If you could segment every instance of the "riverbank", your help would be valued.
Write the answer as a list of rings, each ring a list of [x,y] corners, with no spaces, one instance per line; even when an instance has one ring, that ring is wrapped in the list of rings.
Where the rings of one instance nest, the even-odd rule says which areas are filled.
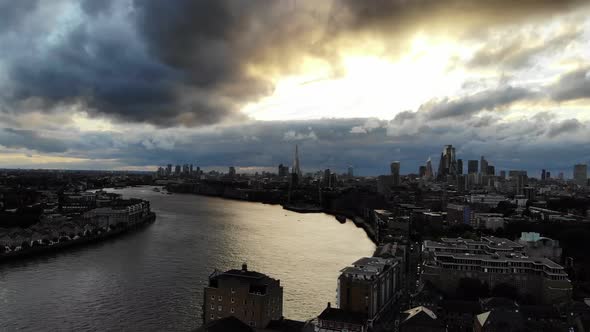
[[[377,246],[379,245],[378,237],[375,231],[369,223],[361,217],[347,211],[338,211],[324,208],[316,205],[306,204],[299,204],[276,202],[271,202],[253,199],[253,197],[236,195],[224,195],[223,192],[205,192],[207,193],[201,192],[187,191],[177,192],[172,188],[164,186],[168,192],[174,193],[189,194],[200,196],[215,197],[231,200],[252,202],[266,204],[279,204],[286,210],[302,214],[317,213],[323,213],[333,216],[339,223],[344,223],[341,221],[343,217],[350,220],[358,227],[363,229],[370,240]]]
[[[123,226],[110,230],[101,232],[98,234],[88,235],[74,239],[59,242],[46,245],[44,244],[37,244],[28,248],[22,249],[18,251],[12,251],[0,254],[0,263],[5,261],[28,258],[40,255],[61,251],[70,248],[79,247],[93,243],[101,242],[106,240],[115,238],[142,228],[154,222],[157,219],[155,213],[151,212],[144,219],[127,226]]]

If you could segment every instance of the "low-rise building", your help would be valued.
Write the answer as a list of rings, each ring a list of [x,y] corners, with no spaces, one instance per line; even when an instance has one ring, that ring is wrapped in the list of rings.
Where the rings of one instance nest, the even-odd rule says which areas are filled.
[[[401,321],[400,322],[400,332],[446,332],[445,324],[437,316],[433,311],[426,307],[422,306],[418,306],[403,312]]]
[[[505,219],[504,219],[502,214],[498,213],[474,213],[474,224],[476,228],[485,229],[496,230],[499,228],[503,228],[505,223]]]
[[[524,248],[520,245],[505,239],[491,237],[476,241],[457,239],[448,239],[444,242],[425,241],[423,254],[424,262],[421,277],[422,282],[429,281],[446,293],[454,293],[457,289],[460,280],[464,278],[472,278],[485,282],[492,288],[496,285],[504,283],[513,286],[522,293],[534,297],[538,302],[547,303],[565,301],[571,299],[572,286],[567,274],[562,266],[546,258],[534,258],[526,256],[520,253]]]
[[[472,224],[473,212],[468,205],[456,204],[447,204],[447,223],[450,225],[463,224],[470,225]]]
[[[315,332],[341,332],[345,331],[350,332],[363,332],[368,331],[367,316],[366,314],[358,312],[350,312],[346,310],[338,308],[333,308],[329,302],[327,306],[317,318],[317,322],[314,329]]]

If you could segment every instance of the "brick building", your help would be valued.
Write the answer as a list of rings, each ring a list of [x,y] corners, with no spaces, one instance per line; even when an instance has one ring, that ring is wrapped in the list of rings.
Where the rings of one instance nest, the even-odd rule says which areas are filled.
[[[344,268],[338,280],[338,289],[337,291],[339,308],[352,313],[361,313],[365,314],[370,326],[372,322],[380,319],[383,314],[387,312],[398,298],[402,288],[401,279],[401,267],[397,259],[388,259],[376,257],[369,258],[365,257],[360,259],[352,264],[352,266]]]
[[[283,289],[279,281],[261,273],[248,270],[245,263],[240,270],[234,269],[224,272],[214,271],[209,278],[209,285],[204,289],[203,316],[204,324],[223,317],[234,316],[250,326],[261,328],[266,327],[271,320],[277,320],[282,317],[283,305]]]

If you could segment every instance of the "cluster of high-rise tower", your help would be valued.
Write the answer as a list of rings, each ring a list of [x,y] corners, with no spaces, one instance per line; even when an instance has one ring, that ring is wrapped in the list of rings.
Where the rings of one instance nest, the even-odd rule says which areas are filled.
[[[432,165],[432,161],[429,157],[425,165],[419,167],[419,176],[423,178],[430,179],[444,180],[449,178],[455,178],[460,175],[464,175],[464,164],[462,159],[457,159],[455,148],[451,145],[445,145],[440,156],[440,160],[437,173],[434,173]],[[468,160],[467,165],[467,174],[478,174],[493,176],[495,175],[495,167],[486,160],[484,156],[481,156],[480,160]]]

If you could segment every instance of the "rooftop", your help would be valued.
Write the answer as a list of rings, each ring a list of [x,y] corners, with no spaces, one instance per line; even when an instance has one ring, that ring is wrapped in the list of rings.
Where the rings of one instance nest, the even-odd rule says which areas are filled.
[[[196,330],[195,332],[226,332],[230,331],[235,332],[254,332],[254,330],[249,326],[241,321],[237,318],[233,316],[229,316],[213,321],[206,325]]]
[[[245,281],[250,284],[251,290],[257,290],[255,291],[265,294],[266,286],[275,283],[280,283],[280,281],[272,278],[262,273],[254,271],[249,271],[246,264],[244,264],[241,270],[233,269],[223,272],[216,270],[209,276],[209,287],[218,287],[218,281],[223,280],[240,279]]]
[[[318,319],[321,320],[339,322],[360,325],[364,325],[367,319],[367,315],[363,313],[352,312],[337,308],[332,308],[329,303],[327,307],[318,317]]]
[[[498,250],[501,251],[507,251],[519,250],[523,248],[522,245],[505,238],[502,238],[490,236],[491,237],[481,237],[479,241],[470,239],[456,238],[441,238],[440,242],[428,240],[424,241],[424,245],[427,249],[428,247],[437,248],[462,249],[467,250],[477,247],[484,247],[492,251]]]
[[[389,259],[378,257],[364,257],[352,263],[352,266],[347,267],[341,270],[342,274],[348,276],[353,276],[358,277],[362,276],[370,278],[377,275],[383,271],[389,266],[393,265],[396,261],[393,259]]]
[[[435,253],[435,257],[451,257],[455,259],[462,259],[477,260],[493,262],[514,262],[533,263],[539,265],[544,265],[551,268],[558,269],[563,269],[562,266],[546,258],[530,257],[523,255],[513,253],[500,255],[496,254],[489,255],[485,254],[455,253]]]

